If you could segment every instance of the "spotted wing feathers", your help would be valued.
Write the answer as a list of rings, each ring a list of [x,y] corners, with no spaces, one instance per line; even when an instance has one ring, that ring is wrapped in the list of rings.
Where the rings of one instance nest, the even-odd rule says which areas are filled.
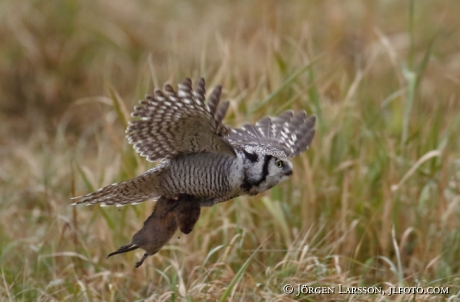
[[[308,148],[314,136],[315,132],[314,128],[316,120],[316,116],[307,116],[305,110],[296,114],[291,110],[282,113],[275,117],[266,116],[257,121],[255,125],[245,124],[240,128],[231,129],[231,133],[227,137],[231,144],[235,145],[242,144],[258,144],[256,143],[264,144],[279,148],[285,152],[287,157],[295,157]]]
[[[192,90],[192,81],[188,78],[179,85],[177,93],[170,84],[166,84],[163,91],[156,89],[153,96],[148,95],[145,100],[140,101],[140,105],[136,106],[131,116],[138,119],[130,123],[126,131],[129,143],[134,145],[135,150],[150,161],[155,161],[165,158],[171,158],[180,154],[203,152],[225,153],[235,156],[235,152],[232,146],[222,137],[229,133],[230,129],[221,123],[228,108],[228,101],[220,104],[221,86],[216,87],[211,94],[208,104],[205,103],[205,82],[203,78],[199,81],[195,90]]]

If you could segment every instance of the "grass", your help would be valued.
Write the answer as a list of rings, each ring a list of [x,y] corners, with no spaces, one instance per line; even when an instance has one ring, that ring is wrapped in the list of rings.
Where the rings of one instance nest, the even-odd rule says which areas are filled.
[[[334,300],[421,301],[458,300],[460,295],[460,159],[459,42],[458,1],[303,1],[227,1],[190,3],[186,1],[19,1],[5,0],[0,5],[0,121],[0,300],[22,301],[39,300],[75,301],[185,301]],[[290,108],[318,115],[317,134],[310,149],[294,160],[295,172],[290,180],[259,196],[239,198],[204,210],[191,235],[178,234],[157,255],[148,258],[142,267],[134,270],[134,264],[142,255],[141,251],[105,259],[106,255],[129,241],[152,211],[152,202],[120,208],[70,207],[70,197],[90,192],[102,186],[136,176],[153,165],[136,155],[123,136],[132,106],[147,92],[167,81],[175,84],[186,76],[207,78],[208,88],[222,83],[224,97],[232,100],[226,122],[233,126]],[[449,287],[449,294],[437,295],[308,294],[299,296],[283,294],[283,284],[333,287],[374,286],[386,289],[393,286]]]

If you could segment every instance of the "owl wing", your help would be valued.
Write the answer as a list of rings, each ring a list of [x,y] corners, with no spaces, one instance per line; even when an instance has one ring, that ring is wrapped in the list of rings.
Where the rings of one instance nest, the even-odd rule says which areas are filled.
[[[275,117],[266,116],[257,121],[255,125],[245,124],[240,128],[233,128],[226,138],[232,145],[247,144],[264,144],[272,146],[284,151],[287,157],[293,157],[297,156],[308,148],[314,136],[315,132],[314,126],[317,118],[313,115],[307,117],[306,111],[302,111],[296,114],[291,110],[282,113]]]
[[[207,105],[205,101],[205,80],[201,78],[195,90],[192,89],[192,81],[187,77],[179,86],[177,92],[167,83],[162,90],[156,89],[153,96],[148,95],[145,100],[140,101],[140,105],[136,106],[131,116],[138,119],[130,123],[126,131],[128,141],[141,156],[145,157],[150,161],[156,161],[163,158],[171,158],[177,155],[186,153],[209,152],[229,154],[236,157],[236,154],[232,146],[224,137],[230,132],[230,128],[221,123],[228,109],[228,100],[220,105],[221,86],[217,86],[212,92]]]

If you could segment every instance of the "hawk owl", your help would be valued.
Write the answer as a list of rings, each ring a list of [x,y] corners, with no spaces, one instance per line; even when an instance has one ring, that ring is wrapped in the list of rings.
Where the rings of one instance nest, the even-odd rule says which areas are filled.
[[[229,107],[229,100],[220,104],[221,86],[214,88],[206,104],[205,99],[205,81],[201,78],[193,91],[191,79],[187,78],[178,87],[177,93],[170,84],[165,84],[164,90],[156,89],[153,96],[147,95],[145,100],[141,100],[131,115],[135,120],[131,121],[126,131],[128,141],[138,153],[149,161],[160,161],[156,166],[136,178],[104,187],[93,193],[82,196],[74,204],[85,204],[90,205],[99,203],[103,206],[135,204],[151,199],[157,200],[156,207],[139,232],[135,234],[131,243],[122,247],[108,256],[133,250],[140,247],[147,251],[141,261],[136,266],[141,265],[146,256],[155,254],[171,238],[178,227],[187,235],[192,229],[200,214],[200,207],[208,207],[244,195],[255,195],[269,189],[288,178],[293,172],[293,166],[289,158],[297,156],[308,148],[315,134],[315,115],[307,116],[304,110],[294,114],[293,110],[286,111],[275,117],[265,116],[253,125],[245,124],[240,128],[232,128],[221,123]]]

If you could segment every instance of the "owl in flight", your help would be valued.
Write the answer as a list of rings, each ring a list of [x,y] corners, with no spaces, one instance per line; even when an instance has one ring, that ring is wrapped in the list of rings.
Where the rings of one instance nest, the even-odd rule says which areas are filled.
[[[194,91],[190,79],[186,78],[176,92],[171,85],[165,83],[164,90],[156,89],[153,96],[148,95],[135,108],[131,115],[135,120],[130,123],[126,131],[128,141],[141,156],[146,157],[148,161],[160,161],[156,166],[136,178],[104,187],[93,193],[78,197],[73,205],[82,204],[92,205],[100,202],[101,206],[135,204],[151,199],[158,200],[153,212],[144,223],[143,228],[134,235],[131,242],[107,257],[141,248],[147,251],[135,267],[140,266],[147,257],[156,253],[168,242],[178,228],[186,235],[191,232],[200,215],[200,208],[214,205],[242,195],[255,195],[269,189],[288,178],[293,172],[293,166],[289,159],[298,155],[309,147],[315,133],[315,115],[307,116],[304,110],[294,114],[292,110],[286,111],[275,117],[263,116],[255,125],[245,124],[240,128],[232,128],[221,123],[228,109],[229,101],[220,104],[221,86],[214,88],[206,104],[205,99],[205,81],[201,78]]]

